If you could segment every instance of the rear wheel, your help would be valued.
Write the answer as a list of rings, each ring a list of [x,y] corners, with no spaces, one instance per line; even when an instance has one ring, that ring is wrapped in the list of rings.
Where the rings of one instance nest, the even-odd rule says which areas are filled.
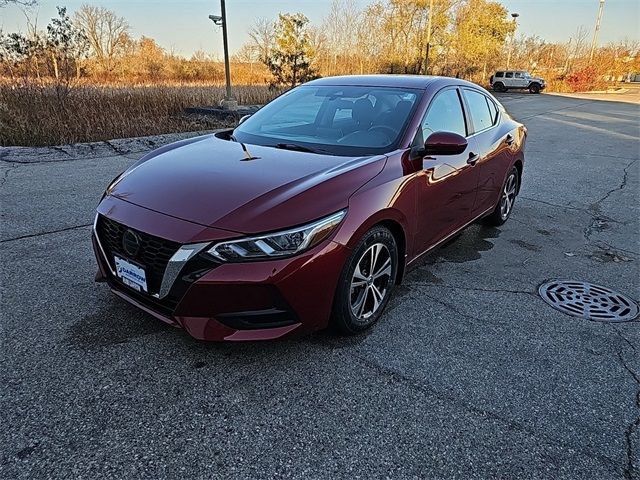
[[[538,94],[540,91],[540,85],[536,83],[534,83],[530,85],[529,88],[530,93],[534,94]]]
[[[494,226],[499,226],[504,224],[508,219],[513,209],[514,203],[518,192],[519,176],[518,169],[514,166],[507,176],[501,191],[500,199],[496,207],[492,213],[483,219],[483,223]]]
[[[492,85],[492,89],[497,92],[505,92],[506,90],[506,89],[505,85],[501,82],[496,82]]]
[[[398,268],[398,249],[394,236],[386,227],[378,226],[366,233],[352,252],[343,269],[338,285],[334,300],[332,323],[342,333],[352,335],[365,330],[377,322],[389,300],[393,289]]]

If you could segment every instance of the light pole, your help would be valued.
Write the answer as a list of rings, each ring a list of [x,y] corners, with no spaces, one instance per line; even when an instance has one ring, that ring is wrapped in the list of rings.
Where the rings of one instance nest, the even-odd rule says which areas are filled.
[[[600,0],[598,14],[595,27],[592,43],[590,51],[590,57],[589,61],[592,62],[594,54],[598,41],[598,36],[600,28],[605,0]]]
[[[209,19],[212,20],[215,25],[222,27],[225,70],[226,88],[226,95],[221,105],[224,109],[231,110],[236,110],[238,106],[237,102],[232,95],[230,73],[230,67],[228,46],[227,27],[227,20],[226,15],[225,0],[220,0],[221,8],[221,16],[209,15]]]
[[[432,24],[433,4],[433,0],[430,0],[428,17],[427,34],[426,45],[425,68],[425,75],[428,75],[429,57],[430,47],[430,43],[432,31]]]
[[[517,19],[519,16],[519,14],[514,12],[515,13],[511,13],[512,19],[513,17],[514,29],[512,35],[511,41],[509,47],[507,60],[506,69],[509,70],[511,57],[513,48],[513,46],[515,39],[515,35],[517,27]]]

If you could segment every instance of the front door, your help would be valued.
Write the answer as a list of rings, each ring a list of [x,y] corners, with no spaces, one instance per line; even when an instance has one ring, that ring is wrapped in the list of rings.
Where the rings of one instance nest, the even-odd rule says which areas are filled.
[[[475,200],[479,169],[475,168],[478,158],[473,138],[470,138],[468,148],[460,155],[445,155],[425,157],[422,171],[415,177],[418,183],[417,192],[418,232],[416,246],[420,252],[425,251],[470,221]],[[421,145],[430,134],[439,131],[453,132],[468,137],[468,128],[463,109],[459,90],[455,88],[448,88],[437,93],[429,106],[413,145]]]
[[[514,72],[514,86],[518,87],[519,88],[526,88],[528,85],[528,81],[523,72]]]

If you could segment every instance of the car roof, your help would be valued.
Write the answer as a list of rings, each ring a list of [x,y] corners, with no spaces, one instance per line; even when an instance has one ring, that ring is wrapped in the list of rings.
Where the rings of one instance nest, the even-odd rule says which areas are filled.
[[[430,86],[461,85],[477,87],[477,85],[467,81],[451,77],[447,77],[420,75],[407,75],[382,74],[378,75],[348,75],[342,76],[326,77],[311,81],[304,85],[323,86],[360,86],[383,87],[400,87],[418,89],[425,89]]]

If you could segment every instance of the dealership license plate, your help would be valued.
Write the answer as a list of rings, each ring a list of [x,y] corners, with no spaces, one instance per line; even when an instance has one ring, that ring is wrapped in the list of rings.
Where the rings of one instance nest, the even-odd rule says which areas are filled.
[[[128,261],[117,256],[114,256],[116,268],[116,274],[124,284],[138,291],[148,292],[146,280],[146,274],[144,269]]]

